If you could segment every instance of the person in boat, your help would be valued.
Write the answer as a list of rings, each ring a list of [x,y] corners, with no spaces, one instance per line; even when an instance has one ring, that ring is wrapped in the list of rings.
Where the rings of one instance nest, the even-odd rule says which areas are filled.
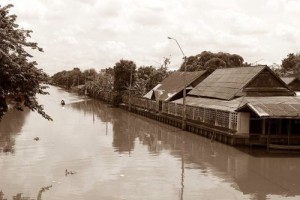
[[[65,105],[65,102],[62,98],[61,103],[61,105]]]

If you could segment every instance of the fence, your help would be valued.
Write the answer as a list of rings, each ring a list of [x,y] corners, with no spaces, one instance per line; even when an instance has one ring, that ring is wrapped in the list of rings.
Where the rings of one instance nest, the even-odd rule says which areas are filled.
[[[230,129],[237,130],[237,120],[238,116],[236,112],[232,112],[201,107],[186,105],[186,119],[192,121],[205,123],[216,126]],[[183,105],[171,102],[162,102],[162,106],[161,111],[159,109],[159,103],[153,100],[134,97],[131,100],[131,105],[137,107],[151,111],[160,112],[171,115],[181,117],[183,113]],[[128,97],[122,99],[124,103],[128,103]]]

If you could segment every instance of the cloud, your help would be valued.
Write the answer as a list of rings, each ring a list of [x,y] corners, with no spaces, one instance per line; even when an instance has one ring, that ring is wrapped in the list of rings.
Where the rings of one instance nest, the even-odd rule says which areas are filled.
[[[107,56],[111,59],[116,59],[116,63],[120,58],[124,58],[125,59],[131,56],[130,53],[130,52],[127,47],[123,42],[112,41],[108,41],[103,44],[99,44],[99,49],[102,54]]]
[[[300,37],[300,32],[299,28],[285,24],[281,24],[277,26],[275,30],[273,30],[273,36],[275,36],[275,37],[283,40],[288,43],[292,44],[296,44]]]
[[[14,0],[3,0],[4,4],[8,2],[16,5],[12,12],[18,15],[18,22],[22,27],[32,29],[33,33],[31,41],[37,41],[45,50],[45,54],[33,53],[40,66],[51,73],[64,67],[83,66],[87,68],[96,67],[111,67],[122,58],[134,60],[138,66],[145,65],[159,65],[162,58],[171,55],[171,65],[178,66],[182,63],[182,55],[176,43],[167,39],[168,36],[176,38],[187,56],[198,54],[205,50],[216,52],[222,51],[239,54],[244,57],[245,61],[252,62],[262,59],[268,64],[279,62],[289,53],[297,51],[300,26],[297,20],[300,16],[300,2],[295,0],[238,0],[211,1],[207,0],[167,0],[163,1],[157,0],[116,0],[112,1],[106,0],[28,0],[24,1]]]

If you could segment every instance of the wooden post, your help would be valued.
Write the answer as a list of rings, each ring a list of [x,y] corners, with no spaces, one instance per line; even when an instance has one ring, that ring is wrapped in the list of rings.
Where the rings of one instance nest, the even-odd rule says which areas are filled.
[[[267,148],[269,151],[270,137],[270,131],[271,125],[270,120],[266,121],[268,122],[268,129],[267,142]]]
[[[282,119],[279,119],[279,126],[278,131],[279,129],[279,135],[282,135]]]
[[[192,107],[192,119],[195,120],[195,107]]]
[[[288,145],[290,145],[290,140],[291,126],[291,119],[288,119]]]
[[[262,120],[262,135],[265,135],[266,133],[266,120],[264,117]]]

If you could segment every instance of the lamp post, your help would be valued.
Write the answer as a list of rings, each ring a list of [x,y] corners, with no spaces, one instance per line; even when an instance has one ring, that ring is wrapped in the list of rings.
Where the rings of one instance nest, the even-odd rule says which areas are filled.
[[[186,76],[186,57],[181,47],[176,39],[171,37],[168,37],[168,39],[173,40],[176,42],[180,50],[183,55],[184,65],[184,81],[183,98],[183,104],[182,121],[182,129],[185,130],[186,128],[186,89],[187,85]]]

